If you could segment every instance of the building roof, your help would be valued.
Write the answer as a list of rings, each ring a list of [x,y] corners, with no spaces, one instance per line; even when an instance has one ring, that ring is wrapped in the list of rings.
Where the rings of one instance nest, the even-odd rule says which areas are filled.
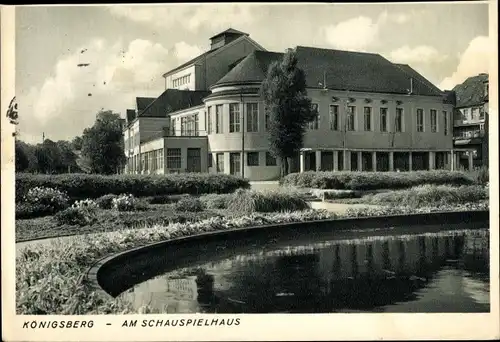
[[[150,105],[156,98],[144,97],[136,97],[136,103],[137,111],[140,112]]]
[[[127,109],[126,112],[126,118],[128,123],[132,122],[135,119],[136,115],[136,111],[133,109]]]
[[[236,34],[249,36],[249,34],[241,31],[236,30],[232,28],[230,28],[226,30],[215,35],[209,38],[212,39],[216,38],[227,33],[232,34]]]
[[[192,91],[188,90],[167,89],[160,96],[141,112],[139,114],[140,117],[166,117],[169,113],[178,111],[201,105],[203,104],[203,99],[211,93],[208,91]]]
[[[472,106],[481,105],[485,103],[486,98],[484,94],[484,84],[488,79],[488,74],[481,74],[474,76],[467,79],[461,84],[457,85],[453,88],[456,98],[456,106],[460,108],[461,107],[468,107]]]
[[[180,70],[185,67],[196,63],[201,60],[202,60],[215,51],[219,49],[217,48],[215,48],[215,49],[207,51],[196,57],[167,72],[163,74],[163,77],[166,77],[167,75],[179,70]]]
[[[401,69],[407,74],[415,79],[416,79],[426,86],[434,91],[441,92],[441,91],[438,87],[433,84],[423,76],[414,69],[409,66],[410,65],[404,64],[394,64]]]
[[[311,88],[323,88],[324,78],[328,89],[386,93],[407,94],[410,89],[410,79],[413,78],[413,95],[442,96],[442,92],[410,67],[402,67],[392,63],[383,57],[377,54],[335,50],[298,46],[296,50],[298,65],[305,73],[307,86]],[[264,80],[269,66],[272,62],[281,60],[283,54],[279,53],[263,51],[254,51],[244,59],[214,85],[260,82]]]

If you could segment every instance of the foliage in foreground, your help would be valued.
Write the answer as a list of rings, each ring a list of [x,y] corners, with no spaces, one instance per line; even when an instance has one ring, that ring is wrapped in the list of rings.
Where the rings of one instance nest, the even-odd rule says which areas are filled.
[[[235,176],[221,174],[193,173],[185,174],[161,175],[120,175],[108,176],[92,174],[63,174],[59,175],[25,174],[16,174],[16,200],[21,201],[30,188],[41,187],[49,187],[64,192],[73,199],[96,199],[102,196],[112,194],[131,194],[137,197],[182,194],[227,193],[232,192],[239,188],[249,188],[249,181]]]
[[[489,198],[488,188],[476,185],[470,186],[463,186],[455,187],[443,185],[439,186],[423,185],[408,189],[385,192],[363,196],[362,201],[364,203],[379,205],[392,205],[418,207],[449,205],[461,204],[472,202],[478,202]]]
[[[236,213],[272,212],[295,211],[305,210],[310,208],[309,204],[302,195],[297,192],[291,191],[273,191],[263,192],[239,190],[234,193],[228,207],[229,211]]]
[[[72,237],[67,240],[57,240],[48,245],[33,245],[23,249],[16,256],[16,310],[18,314],[119,314],[136,313],[130,304],[120,299],[103,299],[87,284],[79,282],[81,274],[98,259],[108,254],[122,251],[143,245],[177,237],[188,236],[199,233],[268,224],[298,222],[341,217],[375,216],[392,214],[406,214],[439,211],[444,209],[438,207],[417,209],[409,208],[388,207],[381,209],[362,209],[348,210],[346,214],[341,216],[325,211],[312,210],[296,212],[259,215],[255,214],[234,218],[215,217],[195,223],[175,224],[139,229]],[[452,209],[471,210],[466,204]],[[477,204],[475,209],[481,210],[488,209]]]
[[[289,174],[281,180],[282,185],[293,186],[303,188],[336,189],[359,190],[396,189],[407,188],[424,184],[441,185],[470,185],[474,184],[474,179],[469,175],[463,172],[455,171],[436,170],[432,171],[398,172],[319,172],[312,171],[301,173],[297,173]]]

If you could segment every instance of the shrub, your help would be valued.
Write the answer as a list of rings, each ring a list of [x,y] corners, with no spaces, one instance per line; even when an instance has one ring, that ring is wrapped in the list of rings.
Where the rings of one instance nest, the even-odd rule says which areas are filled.
[[[16,198],[23,198],[30,188],[41,187],[47,187],[56,188],[66,192],[73,199],[91,198],[95,199],[108,194],[129,193],[137,197],[180,194],[230,193],[239,188],[249,188],[249,181],[238,177],[222,174],[193,173],[162,175],[116,175],[110,176],[90,174],[69,174],[49,175],[18,173],[16,177]]]
[[[363,197],[364,202],[372,204],[417,207],[448,205],[478,202],[488,198],[488,192],[486,188],[482,186],[466,186],[454,187],[442,185],[442,186],[424,185],[402,190],[386,192],[370,195]]]
[[[53,188],[43,187],[35,187],[30,189],[29,189],[24,197],[24,202],[27,203],[37,205],[42,205],[51,207],[55,210],[61,210],[67,208],[69,205],[69,199],[67,195],[63,192]]]
[[[323,200],[344,199],[359,198],[360,196],[361,195],[357,192],[352,190],[329,190],[323,192]]]
[[[137,198],[130,194],[123,194],[118,196],[112,200],[113,205],[113,209],[120,211],[132,211],[147,210],[147,203],[144,201]]]
[[[470,185],[475,183],[472,177],[463,172],[440,170],[432,171],[392,172],[309,172],[290,174],[284,177],[282,184],[284,185],[308,188],[333,189],[364,190],[391,189],[395,189],[408,188],[414,186],[426,184],[443,185]]]
[[[57,213],[55,216],[56,221],[61,225],[65,224],[70,225],[77,225],[84,226],[92,224],[97,221],[97,216],[96,212],[97,206],[73,206]]]
[[[476,184],[483,185],[487,185],[489,182],[489,171],[488,167],[483,166],[470,172],[471,177],[473,178]]]
[[[118,196],[114,194],[109,194],[102,196],[97,199],[96,202],[99,208],[104,209],[112,209],[113,207],[113,200],[117,198]]]
[[[178,202],[178,201],[187,196],[190,196],[187,194],[183,194],[181,195],[159,195],[148,198],[148,202],[151,204],[170,204]]]
[[[231,200],[234,196],[231,194],[209,194],[200,197],[200,200],[204,206],[208,209],[227,209]]]
[[[245,190],[237,190],[229,204],[228,209],[233,212],[238,213],[269,212],[299,211],[309,209],[310,207],[308,203],[300,193],[293,191],[278,191],[258,192]]]
[[[204,210],[204,207],[202,203],[198,198],[191,196],[180,199],[178,202],[176,202],[174,206],[177,211],[190,212],[199,212]]]
[[[15,219],[27,219],[41,217],[51,215],[55,213],[54,207],[41,204],[21,203],[16,203],[15,208]]]

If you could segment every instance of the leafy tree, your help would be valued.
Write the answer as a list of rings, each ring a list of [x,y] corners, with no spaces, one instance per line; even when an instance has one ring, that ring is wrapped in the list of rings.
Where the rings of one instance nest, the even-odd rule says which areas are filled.
[[[17,140],[16,139],[15,146],[15,168],[16,172],[21,172],[26,171],[29,167],[29,160],[27,154],[21,141]]]
[[[281,62],[275,62],[270,65],[266,77],[261,87],[261,94],[264,100],[266,114],[269,115],[269,127],[268,127],[270,147],[270,152],[273,156],[281,161],[281,176],[288,174],[290,166],[291,159],[298,154],[303,145],[303,140],[307,124],[313,120],[317,114],[316,110],[312,108],[311,100],[307,96],[305,75],[302,69],[297,66],[298,62],[295,51],[290,49],[285,54]]]
[[[61,151],[58,145],[50,139],[46,139],[43,143],[36,146],[35,154],[38,161],[39,171],[43,173],[50,173],[48,174],[56,173],[62,168],[63,162]]]
[[[61,155],[61,163],[60,167],[59,172],[68,172],[77,171],[78,167],[76,163],[77,156],[73,150],[73,144],[68,141],[61,140],[57,142]]]
[[[83,142],[83,140],[81,136],[76,136],[71,142],[73,150],[77,151],[81,151]]]
[[[16,172],[38,172],[39,170],[38,160],[36,156],[35,149],[36,151],[36,146],[26,143],[16,138],[15,153],[16,151]],[[23,163],[21,159],[18,162],[18,153],[25,156],[28,163],[27,167],[23,168]],[[22,158],[24,157],[19,157]]]
[[[90,128],[84,130],[82,138],[82,156],[88,158],[90,166],[91,172],[105,174],[112,174],[117,172],[125,163],[125,157],[121,123],[119,114],[114,113],[111,111],[100,111],[97,115],[95,124]]]

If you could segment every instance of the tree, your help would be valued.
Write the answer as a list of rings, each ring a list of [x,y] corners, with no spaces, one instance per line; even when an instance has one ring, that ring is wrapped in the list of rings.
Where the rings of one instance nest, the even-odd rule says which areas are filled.
[[[61,154],[61,163],[60,167],[59,172],[66,172],[70,173],[72,170],[75,171],[79,168],[76,163],[77,156],[73,150],[73,144],[68,141],[60,140],[57,144]]]
[[[124,147],[121,122],[119,114],[114,113],[111,111],[100,111],[97,115],[95,124],[90,128],[84,130],[82,138],[82,156],[88,158],[90,164],[91,172],[105,174],[112,174],[117,172],[124,165],[125,161]]]
[[[73,150],[77,151],[81,151],[82,147],[83,141],[81,136],[76,136],[71,142]]]
[[[50,174],[55,173],[61,170],[63,164],[63,160],[60,148],[56,143],[49,139],[46,139],[42,144],[38,144],[36,147],[35,153],[38,161],[39,171],[43,173],[48,173]]]
[[[29,167],[29,160],[23,145],[21,141],[17,140],[15,142],[15,171],[17,172],[21,172],[26,171]]]
[[[298,62],[295,51],[288,49],[281,62],[275,62],[270,65],[266,77],[261,86],[261,94],[264,100],[266,114],[269,115],[269,124],[268,128],[270,147],[270,153],[281,162],[281,177],[285,176],[289,171],[291,158],[297,155],[303,146],[303,140],[307,124],[313,120],[317,114],[316,110],[312,108],[311,100],[307,96],[305,75],[302,69],[297,66]]]

